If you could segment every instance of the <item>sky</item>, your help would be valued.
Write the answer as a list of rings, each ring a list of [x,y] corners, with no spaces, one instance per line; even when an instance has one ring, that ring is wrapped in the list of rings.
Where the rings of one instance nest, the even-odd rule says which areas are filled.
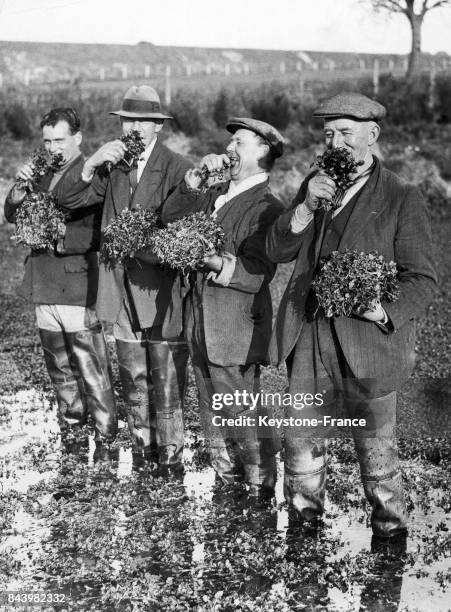
[[[0,0],[0,40],[133,44],[143,41],[161,45],[339,51],[350,51],[372,53],[408,53],[410,46],[410,27],[404,15],[375,14],[369,6],[368,0]],[[451,7],[432,10],[426,17],[423,30],[423,50],[433,53],[445,51],[451,54]]]

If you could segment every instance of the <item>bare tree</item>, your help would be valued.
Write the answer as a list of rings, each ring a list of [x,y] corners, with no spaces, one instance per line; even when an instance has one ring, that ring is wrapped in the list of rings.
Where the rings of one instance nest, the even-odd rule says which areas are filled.
[[[447,6],[451,6],[451,0],[369,0],[376,10],[385,10],[394,13],[400,13],[405,15],[409,21],[412,33],[412,42],[407,75],[410,80],[419,70],[421,51],[421,38],[423,22],[426,14],[433,9]]]

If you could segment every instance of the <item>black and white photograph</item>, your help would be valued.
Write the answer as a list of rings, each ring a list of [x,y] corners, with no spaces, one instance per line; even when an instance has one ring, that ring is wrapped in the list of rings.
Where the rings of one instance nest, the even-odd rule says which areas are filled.
[[[451,437],[451,0],[127,0],[0,0],[0,612],[451,612]]]

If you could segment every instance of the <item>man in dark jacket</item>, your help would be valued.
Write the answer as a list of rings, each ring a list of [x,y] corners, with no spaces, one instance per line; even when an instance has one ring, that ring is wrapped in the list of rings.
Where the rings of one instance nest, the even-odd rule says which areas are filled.
[[[115,436],[117,429],[117,416],[114,396],[110,379],[109,360],[102,329],[94,310],[97,291],[101,209],[97,205],[67,214],[65,237],[51,250],[32,250],[25,260],[25,275],[18,294],[36,305],[36,316],[47,368],[55,390],[63,427],[85,424],[88,408],[93,416],[98,441]],[[36,182],[36,190],[53,193],[61,206],[84,201],[86,186],[78,191],[74,188],[84,163],[79,147],[81,143],[80,120],[72,108],[54,108],[42,118],[41,125],[44,145],[50,155],[62,154],[63,166],[55,172],[49,171]],[[32,166],[26,162],[17,173],[18,180],[5,199],[5,217],[14,224],[17,210],[26,197],[25,184],[32,179]]]
[[[176,471],[181,467],[184,434],[183,417],[183,400],[185,392],[188,351],[180,329],[172,326],[170,309],[181,311],[180,281],[176,272],[160,265],[157,259],[138,252],[125,266],[100,262],[97,303],[97,314],[100,320],[112,323],[124,396],[128,409],[128,421],[131,434],[135,466],[140,466],[145,459]],[[133,86],[126,92],[121,109],[110,113],[120,117],[123,135],[133,130],[138,131],[144,142],[145,148],[136,166],[129,166],[123,162],[125,146],[119,139],[106,143],[86,161],[82,174],[83,182],[92,184],[85,205],[103,203],[102,230],[125,209],[141,208],[156,211],[183,177],[189,165],[186,160],[163,145],[157,136],[168,116],[161,112],[159,96],[153,88],[146,86]],[[104,166],[105,162],[115,164],[108,176],[97,170]]]
[[[253,410],[239,397],[230,406],[225,394],[233,394],[237,391],[258,394],[260,363],[265,362],[271,330],[272,310],[269,285],[276,269],[265,254],[265,236],[267,228],[284,209],[282,203],[269,190],[269,172],[275,160],[283,151],[283,137],[271,126],[258,120],[233,118],[225,126],[232,135],[226,154],[219,155],[209,154],[199,164],[211,173],[224,170],[224,164],[230,165],[230,181],[212,186],[205,192],[200,189],[201,177],[198,169],[190,170],[182,183],[163,205],[162,219],[165,223],[201,210],[215,217],[225,231],[225,253],[221,256],[213,254],[205,259],[205,268],[192,275],[189,296],[186,305],[185,329],[199,392],[200,416],[209,445],[212,464],[223,482],[232,482],[239,476],[238,469],[253,493],[272,493],[275,480],[275,453],[277,449],[271,428],[261,432],[255,422],[264,409]],[[222,422],[221,417],[243,418],[230,427]],[[215,412],[222,397],[224,411]]]
[[[324,118],[325,143],[328,148],[344,148],[352,153],[355,161],[362,161],[352,185],[343,193],[338,192],[335,182],[322,171],[312,173],[303,183],[291,209],[275,222],[268,234],[267,251],[272,262],[296,262],[288,287],[282,299],[271,344],[272,362],[287,363],[291,394],[309,392],[322,394],[322,405],[315,417],[334,416],[340,402],[344,402],[345,416],[365,421],[367,426],[352,428],[365,493],[372,506],[371,524],[375,535],[389,537],[406,532],[406,514],[396,442],[396,392],[411,372],[414,362],[415,318],[421,315],[432,296],[436,280],[432,258],[430,226],[425,204],[419,192],[383,167],[371,151],[380,133],[379,120],[386,114],[383,106],[359,94],[340,94],[324,102],[313,115]],[[394,260],[398,270],[401,297],[391,303],[376,301],[368,311],[327,319],[319,307],[311,287],[321,258],[347,249],[368,252],[376,250],[388,261]],[[326,473],[326,437],[313,428],[304,433],[294,426],[286,428],[285,497],[303,519],[309,520],[323,513]],[[321,204],[338,198],[339,208],[326,213]],[[302,416],[302,412],[290,410],[290,416]]]

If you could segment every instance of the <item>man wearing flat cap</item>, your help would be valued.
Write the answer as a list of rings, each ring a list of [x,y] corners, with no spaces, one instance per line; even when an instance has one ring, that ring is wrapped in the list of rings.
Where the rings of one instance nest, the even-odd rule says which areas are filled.
[[[162,267],[156,259],[137,252],[124,266],[100,264],[97,310],[98,318],[113,324],[122,388],[128,412],[128,422],[132,438],[133,457],[135,465],[141,465],[146,460],[177,471],[181,466],[183,447],[183,399],[185,391],[188,351],[180,329],[173,329],[168,310],[181,309],[181,294],[176,272]],[[106,143],[85,162],[82,179],[91,183],[87,204],[104,200],[102,230],[124,210],[139,207],[150,210],[157,210],[184,176],[189,165],[186,160],[163,145],[157,137],[165,120],[172,118],[161,112],[159,95],[149,86],[133,86],[126,92],[121,109],[109,113],[120,117],[123,136],[134,130],[138,131],[144,142],[145,149],[134,168],[122,163],[126,146],[119,139]],[[106,161],[114,165],[107,179],[97,171]]]
[[[322,393],[321,415],[342,415],[364,420],[367,425],[352,430],[365,494],[372,507],[371,523],[374,535],[390,538],[406,532],[406,510],[402,487],[396,440],[396,392],[412,371],[414,360],[415,320],[430,302],[436,280],[431,254],[430,224],[424,201],[415,187],[404,183],[395,175],[384,168],[371,151],[380,133],[379,122],[385,114],[385,107],[361,94],[345,93],[326,100],[313,115],[324,119],[325,144],[328,149],[345,148],[359,165],[350,186],[343,191],[322,171],[315,170],[303,182],[290,211],[280,216],[269,231],[267,239],[267,254],[273,263],[295,261],[293,273],[281,303],[271,344],[271,359],[275,364],[286,361],[291,393],[303,392]],[[372,310],[326,319],[311,288],[321,260],[335,251],[343,252],[348,249],[368,253],[375,250],[388,261],[394,260],[397,266],[400,289],[400,299],[391,303],[375,300]],[[323,437],[313,428],[303,434],[294,426],[286,428],[285,495],[300,520],[313,520],[323,513],[326,477],[326,439],[330,431],[323,431]],[[338,207],[326,211],[323,204],[335,201]]]
[[[258,417],[260,410],[250,410],[248,403],[235,398],[231,405],[221,404],[221,398],[236,392],[259,393],[259,365],[265,361],[271,332],[272,310],[269,288],[276,266],[270,262],[265,252],[265,237],[268,227],[285,208],[269,189],[269,173],[275,160],[283,154],[283,138],[274,127],[261,121],[245,118],[232,118],[225,127],[232,135],[225,154],[208,154],[199,163],[211,173],[230,167],[230,180],[212,186],[205,191],[200,190],[201,180],[199,169],[188,170],[183,182],[163,205],[162,222],[167,223],[191,213],[202,211],[215,217],[225,232],[225,251],[223,255],[213,254],[205,258],[205,268],[191,275],[191,285],[185,308],[185,330],[199,392],[200,417],[209,446],[211,462],[222,482],[229,483],[244,479],[252,495],[272,495],[275,481],[275,453],[279,449],[271,431],[262,432],[250,421],[249,426],[228,426],[221,418]]]

